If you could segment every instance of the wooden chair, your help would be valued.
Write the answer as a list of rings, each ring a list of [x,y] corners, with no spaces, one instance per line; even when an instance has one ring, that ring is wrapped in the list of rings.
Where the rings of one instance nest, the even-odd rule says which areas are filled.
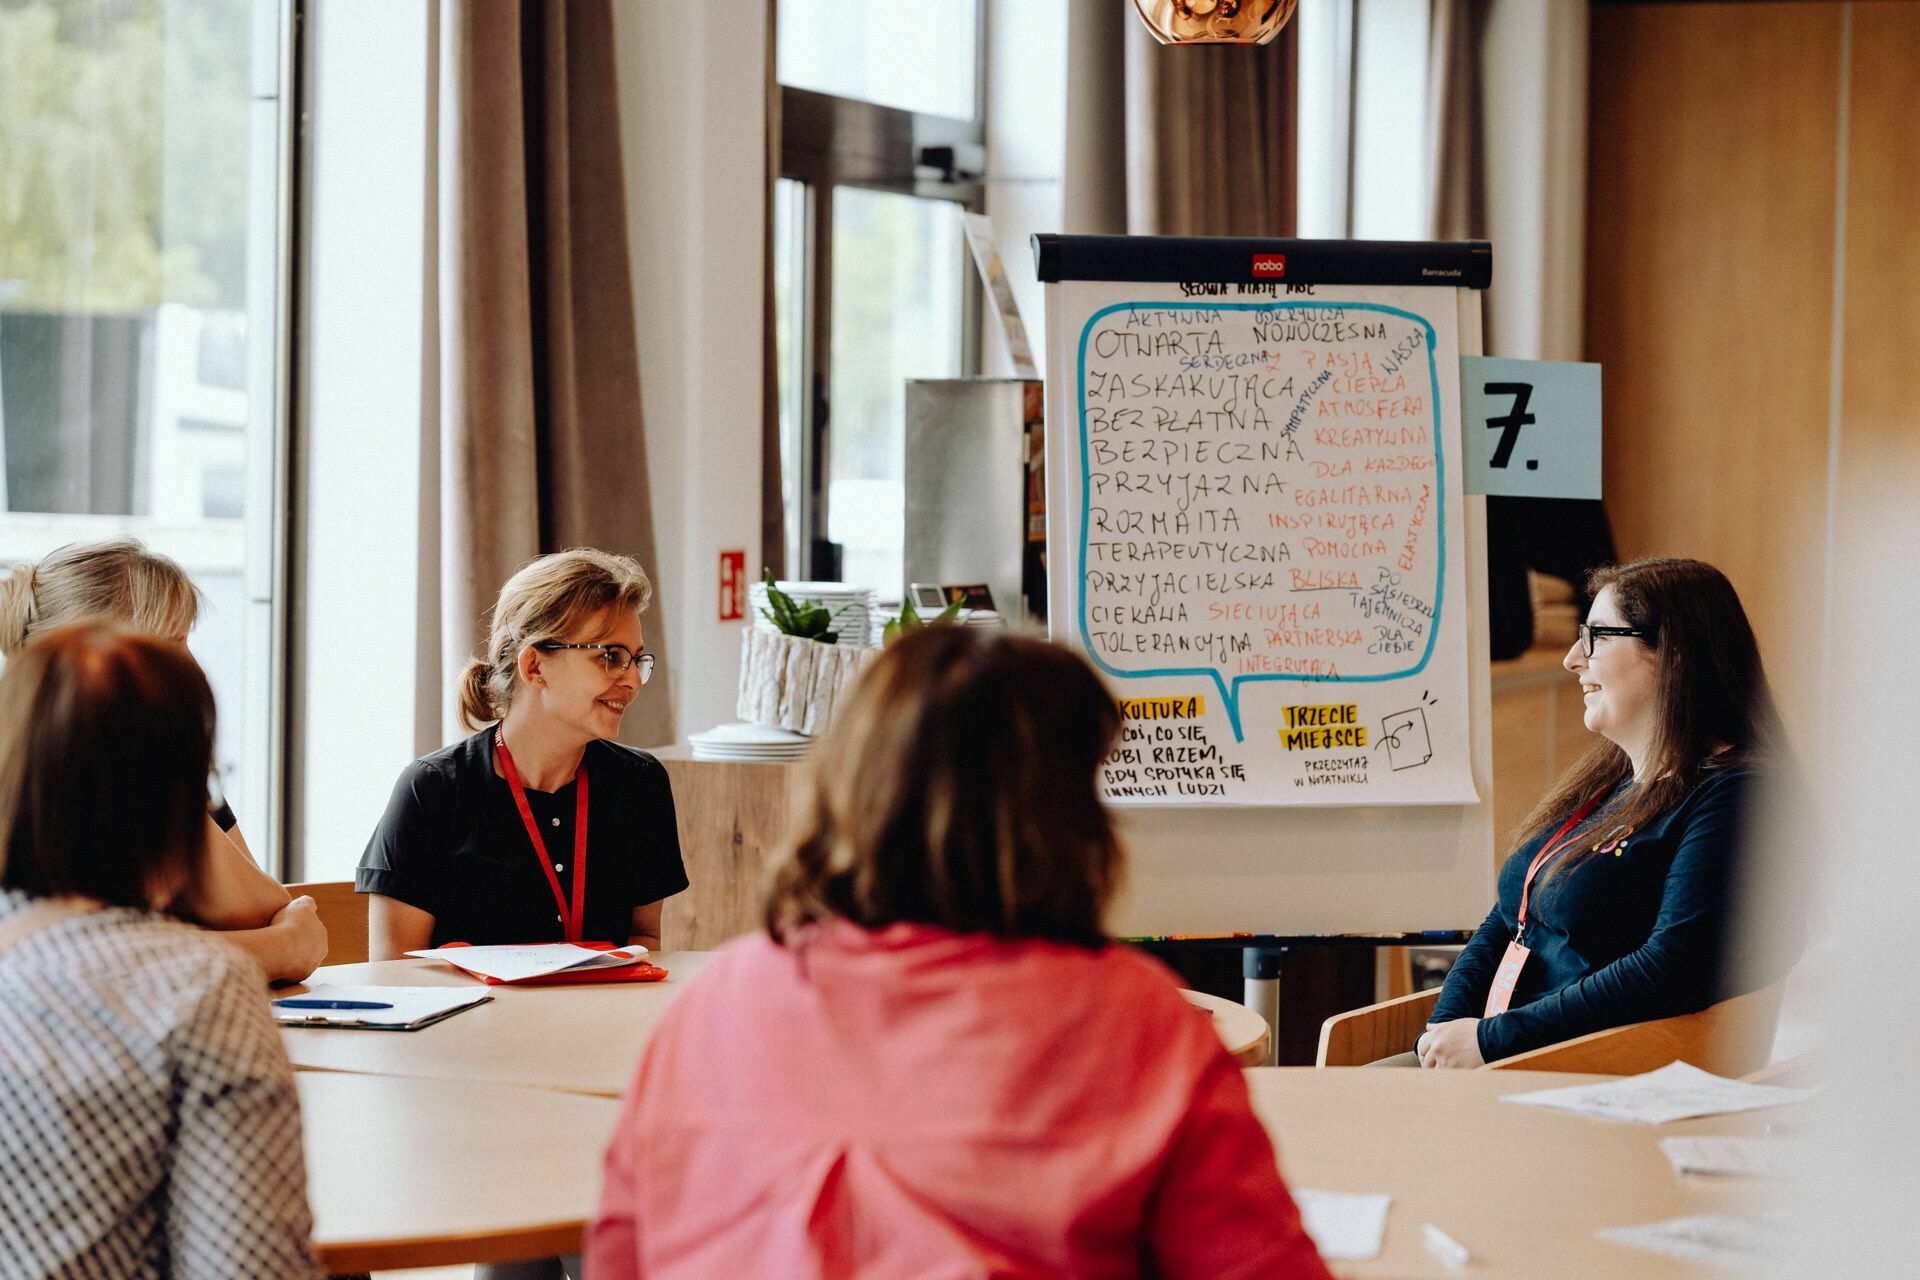
[[[288,892],[295,897],[305,894],[314,898],[321,921],[328,931],[328,948],[323,964],[330,965],[363,963],[369,959],[369,910],[364,895],[357,894],[351,881],[339,882],[317,882],[286,885]]]
[[[1697,1013],[1607,1029],[1502,1059],[1480,1069],[1560,1071],[1628,1075],[1654,1070],[1678,1059],[1722,1076],[1739,1077],[1766,1065],[1770,1054],[1783,986],[1776,985],[1735,997]],[[1438,988],[1337,1015],[1323,1023],[1316,1066],[1357,1066],[1413,1049],[1439,996]]]

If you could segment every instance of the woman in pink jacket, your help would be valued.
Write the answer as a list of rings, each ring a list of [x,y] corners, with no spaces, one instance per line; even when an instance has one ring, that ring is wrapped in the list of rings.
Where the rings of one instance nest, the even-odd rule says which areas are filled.
[[[603,1200],[588,1238],[587,1273],[601,1280],[623,1277],[1062,1276],[1325,1277],[1234,1064],[1162,967],[1108,938],[1101,922],[1123,861],[1094,777],[1120,726],[1115,704],[1084,662],[1045,642],[932,626],[891,647],[874,666],[822,745],[800,842],[777,873],[766,908],[767,932],[726,947],[664,1017],[640,1062],[606,1158]]]

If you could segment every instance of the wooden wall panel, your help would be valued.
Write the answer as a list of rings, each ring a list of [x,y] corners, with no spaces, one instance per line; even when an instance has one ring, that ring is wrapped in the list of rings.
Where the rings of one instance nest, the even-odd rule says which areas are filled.
[[[1891,503],[1910,510],[1920,499],[1920,303],[1920,169],[1920,123],[1915,123],[1916,75],[1920,75],[1920,4],[1855,4],[1850,81],[1839,491],[1836,514],[1837,556],[1844,569],[1850,547]]]
[[[1825,529],[1836,169],[1842,6],[1832,3],[1601,5],[1592,10],[1586,356],[1605,365],[1605,497],[1622,557],[1676,553],[1709,560],[1725,569],[1746,602],[1771,662],[1795,651],[1806,599],[1797,575]]]

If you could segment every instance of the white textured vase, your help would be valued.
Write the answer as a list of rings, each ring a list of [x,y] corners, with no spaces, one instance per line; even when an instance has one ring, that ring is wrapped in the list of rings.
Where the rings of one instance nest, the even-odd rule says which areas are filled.
[[[829,644],[751,628],[743,629],[739,688],[736,713],[743,722],[771,725],[813,736],[825,731],[838,704],[867,665],[878,655],[879,650]]]

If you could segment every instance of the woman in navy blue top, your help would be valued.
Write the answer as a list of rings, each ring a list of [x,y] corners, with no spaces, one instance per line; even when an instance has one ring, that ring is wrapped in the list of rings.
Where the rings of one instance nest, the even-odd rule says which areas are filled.
[[[1726,942],[1733,919],[1732,884],[1743,853],[1745,818],[1776,726],[1772,698],[1750,624],[1729,581],[1710,565],[1684,559],[1651,559],[1596,570],[1588,582],[1593,605],[1563,663],[1582,685],[1585,727],[1603,738],[1529,816],[1498,878],[1498,901],[1455,963],[1417,1051],[1423,1067],[1469,1067],[1610,1027],[1698,1011],[1726,996]]]

